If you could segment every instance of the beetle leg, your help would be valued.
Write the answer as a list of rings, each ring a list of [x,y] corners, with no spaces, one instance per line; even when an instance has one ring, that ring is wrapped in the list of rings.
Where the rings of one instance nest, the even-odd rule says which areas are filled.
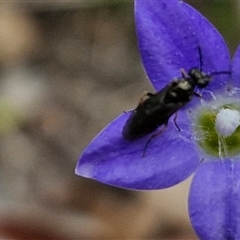
[[[181,68],[180,71],[181,74],[184,79],[188,78],[188,75],[186,71],[184,70],[186,69]]]
[[[152,139],[158,136],[163,132],[166,130],[168,123],[167,121],[164,125],[164,127],[152,135],[151,136],[146,143],[143,150],[142,157],[145,157],[146,152],[147,148],[150,143]]]
[[[194,95],[197,97],[201,98],[203,97],[199,94],[195,92],[194,91]]]
[[[137,109],[131,109],[129,110],[124,110],[123,112],[124,114],[128,113],[132,113]]]
[[[176,112],[174,117],[173,120],[175,125],[179,132],[181,132],[181,130],[176,121],[177,117],[177,113],[179,112]]]
[[[165,131],[168,125],[168,120],[164,125],[164,127],[157,132],[152,135],[151,136],[146,143],[144,147],[142,157],[145,157],[146,152],[147,148],[150,143],[152,139],[158,136]],[[176,112],[174,117],[173,120],[175,125],[179,132],[181,132],[181,130],[176,121],[177,119],[177,112]]]
[[[155,94],[145,91],[144,91],[139,101],[139,104],[143,103],[145,100],[154,95]]]
[[[138,105],[142,103],[147,99],[150,97],[151,97],[155,94],[145,91],[144,91],[139,101]],[[135,108],[127,111],[123,111],[123,113],[129,113],[130,111],[130,113],[134,112],[137,108],[138,107]]]

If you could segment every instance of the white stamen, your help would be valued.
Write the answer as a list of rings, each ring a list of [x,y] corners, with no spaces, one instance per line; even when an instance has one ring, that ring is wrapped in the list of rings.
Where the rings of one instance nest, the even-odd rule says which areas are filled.
[[[240,113],[236,110],[226,108],[222,108],[217,114],[215,124],[215,128],[218,134],[223,137],[228,137],[234,133],[237,128],[240,124]]]

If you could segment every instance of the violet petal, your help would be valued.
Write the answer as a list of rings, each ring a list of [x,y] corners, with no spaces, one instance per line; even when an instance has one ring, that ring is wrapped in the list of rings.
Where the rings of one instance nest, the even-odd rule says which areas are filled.
[[[233,160],[226,159],[224,160],[214,161],[201,164],[197,170],[191,186],[189,198],[189,213],[192,224],[200,239],[216,239],[220,240],[231,239],[240,239],[240,210],[239,206],[240,200],[240,161],[235,159]]]
[[[206,72],[212,72],[230,70],[230,59],[228,49],[221,35],[209,21],[189,5],[181,1],[175,0],[147,1],[135,0],[135,15],[137,34],[139,43],[139,47],[144,65],[148,76],[157,91],[174,78],[181,76],[179,71],[182,67],[188,71],[191,67],[200,67],[200,62],[197,48],[199,45],[202,51],[203,69]],[[208,88],[209,90],[216,89],[220,89],[227,81],[229,75],[216,75]]]
[[[76,174],[89,178],[92,178],[104,183],[120,187],[134,189],[156,189],[165,188],[176,184],[184,180],[195,170],[199,163],[199,157],[195,144],[191,139],[191,128],[189,123],[186,119],[186,114],[182,111],[178,113],[177,123],[181,129],[181,132],[178,131],[172,120],[169,121],[169,126],[163,133],[152,140],[147,148],[145,157],[142,157],[144,147],[151,134],[137,140],[130,142],[123,139],[121,131],[130,113],[125,113],[121,115],[108,125],[88,146],[84,151],[76,167]]]
[[[233,57],[232,64],[232,78],[234,85],[234,87],[238,87],[239,89],[240,85],[240,45],[239,45]]]

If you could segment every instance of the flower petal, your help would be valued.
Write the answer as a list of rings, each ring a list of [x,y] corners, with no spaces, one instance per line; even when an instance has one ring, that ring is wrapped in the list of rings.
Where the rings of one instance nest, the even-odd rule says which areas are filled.
[[[232,64],[232,78],[234,85],[234,87],[240,87],[240,45],[239,45],[233,57]]]
[[[199,237],[202,239],[240,239],[240,210],[239,206],[240,200],[240,159],[236,160],[223,160],[208,162],[201,165],[197,170],[191,186],[189,198],[189,213],[192,224]]]
[[[200,67],[200,60],[197,48],[199,45],[202,51],[203,69],[206,72],[212,72],[230,70],[230,59],[228,49],[221,35],[206,18],[194,9],[182,1],[174,0],[149,1],[135,0],[135,17],[137,33],[142,60],[148,76],[157,91],[174,78],[181,76],[179,71],[182,67],[188,71],[191,67]],[[226,82],[229,76],[225,75],[216,75],[207,89],[220,89]]]
[[[83,153],[76,167],[76,174],[89,178],[92,178],[104,183],[120,187],[134,189],[156,189],[165,188],[176,184],[185,179],[195,170],[199,163],[199,159],[198,152],[195,148],[195,144],[191,139],[191,128],[183,111],[178,114],[177,122],[182,132],[178,131],[170,119],[168,128],[163,133],[152,140],[148,146],[146,152],[145,157],[142,157],[144,147],[151,134],[137,140],[131,142],[123,139],[121,131],[130,113],[125,113],[121,115],[108,125],[90,144]]]

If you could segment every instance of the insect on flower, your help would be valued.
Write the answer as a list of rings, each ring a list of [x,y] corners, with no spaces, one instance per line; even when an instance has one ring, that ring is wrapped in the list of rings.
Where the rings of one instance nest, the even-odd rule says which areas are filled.
[[[89,144],[84,150],[77,164],[75,172],[80,176],[93,179],[103,183],[118,187],[136,190],[152,190],[168,188],[181,182],[194,173],[189,193],[188,206],[190,221],[199,239],[240,239],[240,183],[240,129],[239,125],[240,103],[240,45],[237,49],[231,60],[228,48],[222,36],[212,24],[194,8],[183,1],[175,0],[147,1],[135,0],[134,10],[138,45],[145,71],[156,93],[144,95],[135,111],[121,114],[108,124]],[[170,129],[147,145],[146,161],[139,161],[139,156],[143,151],[143,147],[151,136],[162,128],[178,111],[177,121],[182,132],[181,134],[166,134],[170,132],[174,133],[176,129]],[[194,99],[195,93],[202,88],[203,92],[207,90],[212,97],[204,98],[206,104],[199,104],[198,99]],[[150,117],[145,117],[147,112],[162,113],[162,127]],[[167,115],[163,110],[167,100],[170,107]],[[182,67],[187,71],[177,76],[176,71]],[[191,113],[185,108],[184,104],[191,105]],[[207,137],[202,137],[204,133],[201,128],[206,128]],[[143,118],[144,125],[136,125]],[[136,133],[132,131],[131,126],[137,127]],[[126,139],[132,140],[131,145]],[[188,93],[186,86],[190,86]],[[201,51],[204,57],[202,62]]]
[[[200,46],[198,46],[198,51],[200,64],[199,68],[195,67],[189,69],[187,74],[184,69],[181,69],[181,77],[173,80],[161,90],[155,93],[151,93],[145,92],[141,98],[139,104],[136,109],[133,110],[131,114],[123,128],[122,134],[125,139],[131,141],[135,140],[144,136],[151,133],[159,127],[164,125],[164,127],[155,133],[151,135],[149,139],[146,143],[144,147],[142,156],[145,156],[146,149],[151,140],[162,133],[166,128],[168,124],[169,119],[175,112],[176,114],[173,120],[176,127],[180,132],[180,129],[176,122],[177,114],[178,110],[189,102],[190,102],[194,95],[198,97],[202,97],[197,93],[195,91],[195,86],[201,89],[207,87],[213,75],[226,74],[230,74],[230,71],[223,71],[207,73],[203,72],[202,68],[203,66],[202,52]]]

